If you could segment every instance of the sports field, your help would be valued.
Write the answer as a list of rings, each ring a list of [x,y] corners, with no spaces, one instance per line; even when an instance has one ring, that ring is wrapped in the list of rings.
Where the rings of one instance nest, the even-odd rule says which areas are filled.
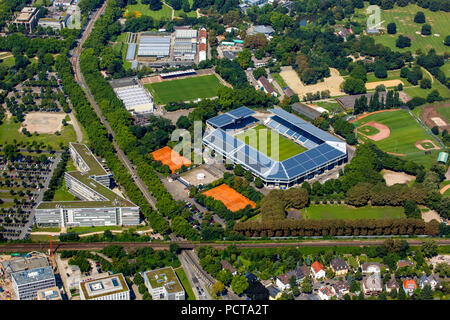
[[[248,204],[253,208],[257,207],[255,203],[225,184],[219,186],[209,190],[203,193],[208,197],[212,197],[216,200],[223,202],[224,204],[230,211],[235,212],[245,208]]]
[[[450,107],[444,107],[442,108],[436,108],[436,112],[441,116],[449,123],[450,123]]]
[[[384,112],[373,114],[355,122],[359,126],[373,121],[385,125],[390,129],[390,133],[389,137],[374,142],[378,147],[384,151],[399,154],[404,154],[407,159],[412,160],[424,165],[428,166],[435,162],[437,150],[432,152],[430,155],[425,155],[423,151],[419,150],[415,145],[417,141],[426,140],[430,140],[434,141],[434,138],[427,133],[407,111],[403,110],[395,110],[397,111]],[[359,134],[358,133],[359,138],[365,141],[368,139]]]
[[[208,75],[204,76],[192,77],[182,79],[170,80],[156,83],[146,84],[144,85],[154,98],[156,104],[166,104],[170,102],[185,101],[192,101],[201,98],[210,98],[218,95],[218,91],[222,86],[218,78],[214,75]]]
[[[171,149],[171,148],[167,146],[152,152],[153,159],[157,161],[161,161],[164,165],[168,165],[173,174],[175,171],[183,166],[183,165],[188,166],[191,164],[191,161],[182,156],[178,153]]]
[[[261,152],[276,161],[282,161],[307,150],[301,146],[262,125],[257,125],[256,127],[237,134],[235,137]],[[278,143],[278,149],[275,144],[272,148],[272,138],[273,142]]]
[[[403,207],[392,207],[388,206],[382,207],[378,207],[366,206],[358,208],[354,208],[343,205],[311,205],[303,212],[306,216],[306,218],[315,220],[328,219],[341,219],[345,220],[364,219],[376,219],[399,218],[404,218],[404,211]]]
[[[381,17],[382,25],[385,29],[388,23],[396,22],[397,33],[393,35],[389,34],[377,35],[373,36],[376,42],[387,46],[394,50],[403,52],[408,51],[414,52],[418,49],[427,50],[434,48],[439,55],[449,50],[444,44],[444,40],[450,29],[450,20],[447,13],[443,11],[438,11],[434,12],[428,9],[422,8],[414,4],[410,4],[405,7],[400,7],[396,5],[390,10],[381,10]],[[432,28],[432,34],[428,36],[422,36],[420,32],[423,24],[415,23],[414,16],[419,11],[424,12],[426,19],[425,23],[430,24]],[[362,9],[355,9],[356,14],[353,19],[361,23],[365,26],[369,15],[366,12],[368,4]],[[396,47],[395,43],[399,35],[412,37],[411,46],[401,49]]]

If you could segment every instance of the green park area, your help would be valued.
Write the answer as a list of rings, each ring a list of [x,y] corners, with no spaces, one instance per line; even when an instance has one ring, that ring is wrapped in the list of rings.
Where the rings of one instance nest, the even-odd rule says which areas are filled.
[[[414,4],[410,4],[402,8],[394,4],[394,9],[386,10],[381,10],[381,16],[382,26],[385,31],[384,35],[374,35],[375,41],[389,47],[394,50],[403,52],[408,51],[414,52],[419,49],[426,51],[433,48],[439,55],[449,50],[444,44],[444,40],[450,29],[450,20],[447,13],[443,11],[438,11],[434,12],[428,9],[422,8]],[[425,15],[426,20],[425,23],[431,26],[431,35],[423,36],[420,33],[423,24],[415,23],[414,16],[418,11],[422,11]],[[362,9],[355,9],[354,19],[365,26],[369,15],[366,11],[368,4]],[[395,44],[399,35],[407,36],[411,38],[411,47],[401,48],[397,48]],[[392,22],[396,23],[397,33],[392,35],[386,32],[386,26]],[[436,33],[440,36],[435,36]]]
[[[383,81],[394,80],[402,80],[404,84],[406,84],[406,80],[401,78],[400,75],[400,70],[388,70],[387,73],[388,74],[387,78],[382,79],[378,78],[374,75],[374,72],[368,72],[367,75],[367,81],[368,83],[373,82]]]
[[[15,65],[15,59],[11,52],[1,52],[0,55],[0,64],[5,66],[9,68]]]
[[[0,126],[0,144],[4,145],[8,143],[12,143],[14,139],[18,142],[30,142],[35,141],[38,143],[43,143],[46,145],[50,145],[55,150],[60,150],[60,143],[62,143],[68,147],[69,142],[76,141],[76,133],[72,125],[69,124],[63,128],[59,135],[53,134],[33,134],[29,137],[19,131],[20,126],[20,122],[15,122],[10,118],[5,120]]]
[[[155,11],[151,10],[149,4],[142,4],[141,0],[137,0],[137,4],[133,5],[128,5],[124,14],[125,17],[127,13],[129,13],[136,12],[136,16],[138,17],[142,15],[149,16],[153,18],[158,21],[164,18],[165,19],[170,20],[172,16],[172,10],[167,6],[163,4],[161,10]]]
[[[184,12],[184,10],[182,9],[178,10],[175,10],[175,17],[180,17],[184,15],[187,15],[189,17],[197,17],[197,15],[196,10],[192,10],[189,12]],[[191,9],[194,1],[194,0],[189,0],[189,2]]]
[[[128,48],[128,43],[126,43],[126,37],[127,33],[125,32],[124,32],[119,35],[119,36],[115,42],[116,42],[112,47],[115,53],[120,54],[120,55],[122,59],[122,63],[125,70],[131,68],[131,62],[126,60],[126,56]]]
[[[187,295],[186,300],[196,300],[195,297],[194,293],[187,277],[183,268],[181,267],[174,269],[175,273],[176,271],[177,276],[181,282],[186,294]]]
[[[258,126],[240,133],[235,136],[238,139],[255,148],[274,160],[278,161],[282,161],[287,159],[306,150],[305,148],[284,137],[262,125],[258,125]],[[276,146],[272,146],[272,142],[278,143],[278,149]]]
[[[436,109],[437,113],[449,123],[450,123],[450,106],[445,107],[437,108]]]
[[[325,109],[330,113],[332,114],[335,113],[337,114],[338,113],[344,112],[344,110],[339,103],[338,103],[334,100],[330,100],[328,101],[314,101],[313,103],[316,105]]]
[[[434,143],[434,138],[429,134],[425,130],[406,110],[399,110],[395,111],[383,112],[370,115],[356,122],[358,127],[369,122],[374,121],[386,125],[390,130],[390,134],[387,138],[374,142],[382,151],[405,155],[403,156],[408,159],[424,165],[427,167],[431,166],[436,160],[438,150],[433,150],[428,156],[423,151],[418,149],[415,145],[417,141],[424,140],[432,140]],[[369,139],[358,133],[359,138],[364,141]]]
[[[182,79],[170,80],[144,85],[153,97],[156,104],[166,104],[170,102],[187,101],[192,101],[201,98],[211,98],[218,95],[218,91],[222,86],[218,78],[214,75],[208,75],[204,76],[192,77]]]
[[[379,219],[400,218],[404,218],[404,211],[403,207],[392,207],[388,206],[378,207],[366,206],[358,208],[355,208],[344,205],[310,205],[309,207],[303,210],[303,215],[308,219],[318,220],[325,219],[341,219],[345,220],[364,219]]]
[[[281,87],[283,88],[288,87],[288,86],[284,79],[283,79],[279,73],[271,73],[271,75],[280,86]]]

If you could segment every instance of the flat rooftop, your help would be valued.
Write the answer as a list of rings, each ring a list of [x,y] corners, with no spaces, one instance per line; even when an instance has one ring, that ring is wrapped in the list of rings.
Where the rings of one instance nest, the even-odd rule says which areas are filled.
[[[16,19],[17,22],[28,22],[32,17],[38,9],[33,7],[24,7],[19,14]]]
[[[116,274],[114,275],[105,275],[105,277],[99,278],[92,280],[88,281],[80,282],[80,286],[86,300],[97,298],[103,296],[130,291],[126,283],[124,276],[121,274]]]
[[[17,258],[9,260],[2,262],[2,265],[5,271],[10,274],[12,273],[40,268],[44,267],[49,266],[48,258],[41,256],[41,257],[37,256],[35,257],[29,257],[31,258],[23,257]]]
[[[184,290],[175,272],[172,267],[165,267],[167,268],[162,268],[150,271],[145,272],[148,279],[152,288],[156,288],[165,287],[169,293],[174,293],[184,291]]]
[[[40,300],[62,300],[62,297],[58,287],[55,286],[50,288],[44,289],[37,291],[37,299]]]
[[[54,276],[53,271],[51,266],[45,266],[47,267],[35,268],[35,269],[16,272],[11,274],[11,277],[15,279],[16,283],[19,285],[23,285],[54,278]]]
[[[106,175],[108,174],[98,160],[89,149],[85,144],[73,143],[71,143],[71,145],[81,157],[89,167],[90,168],[89,173],[89,175]]]

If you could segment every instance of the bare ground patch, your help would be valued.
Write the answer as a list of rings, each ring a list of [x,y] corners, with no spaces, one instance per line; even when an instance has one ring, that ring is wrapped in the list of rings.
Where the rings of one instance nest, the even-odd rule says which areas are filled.
[[[425,222],[429,222],[433,220],[437,220],[439,223],[441,220],[441,219],[439,215],[436,211],[432,210],[430,210],[426,212],[422,212],[422,218]]]
[[[378,85],[383,85],[387,88],[391,87],[395,87],[399,84],[401,83],[403,86],[403,82],[401,80],[397,79],[395,80],[378,81],[374,82],[366,83],[366,89],[369,90],[375,89]]]
[[[415,176],[406,174],[407,173],[401,172],[397,172],[389,170],[384,170],[383,172],[383,176],[386,181],[386,186],[391,186],[395,184],[407,184],[412,181],[415,180]]]
[[[25,128],[32,133],[36,132],[40,134],[52,134],[57,131],[61,131],[63,126],[62,121],[66,116],[68,114],[62,113],[38,112],[31,112],[25,115],[25,119],[20,128],[19,127],[19,132],[22,132],[22,129]]]

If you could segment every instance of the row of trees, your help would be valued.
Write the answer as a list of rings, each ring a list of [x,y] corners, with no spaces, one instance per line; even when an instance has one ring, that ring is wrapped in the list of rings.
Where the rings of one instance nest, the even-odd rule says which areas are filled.
[[[359,98],[355,100],[354,109],[354,114],[358,114],[366,112],[366,111],[371,112],[379,110],[390,109],[398,107],[402,104],[399,98],[399,92],[396,90],[388,90],[384,96],[385,91],[377,91],[371,96],[369,102],[366,95],[363,95]]]

